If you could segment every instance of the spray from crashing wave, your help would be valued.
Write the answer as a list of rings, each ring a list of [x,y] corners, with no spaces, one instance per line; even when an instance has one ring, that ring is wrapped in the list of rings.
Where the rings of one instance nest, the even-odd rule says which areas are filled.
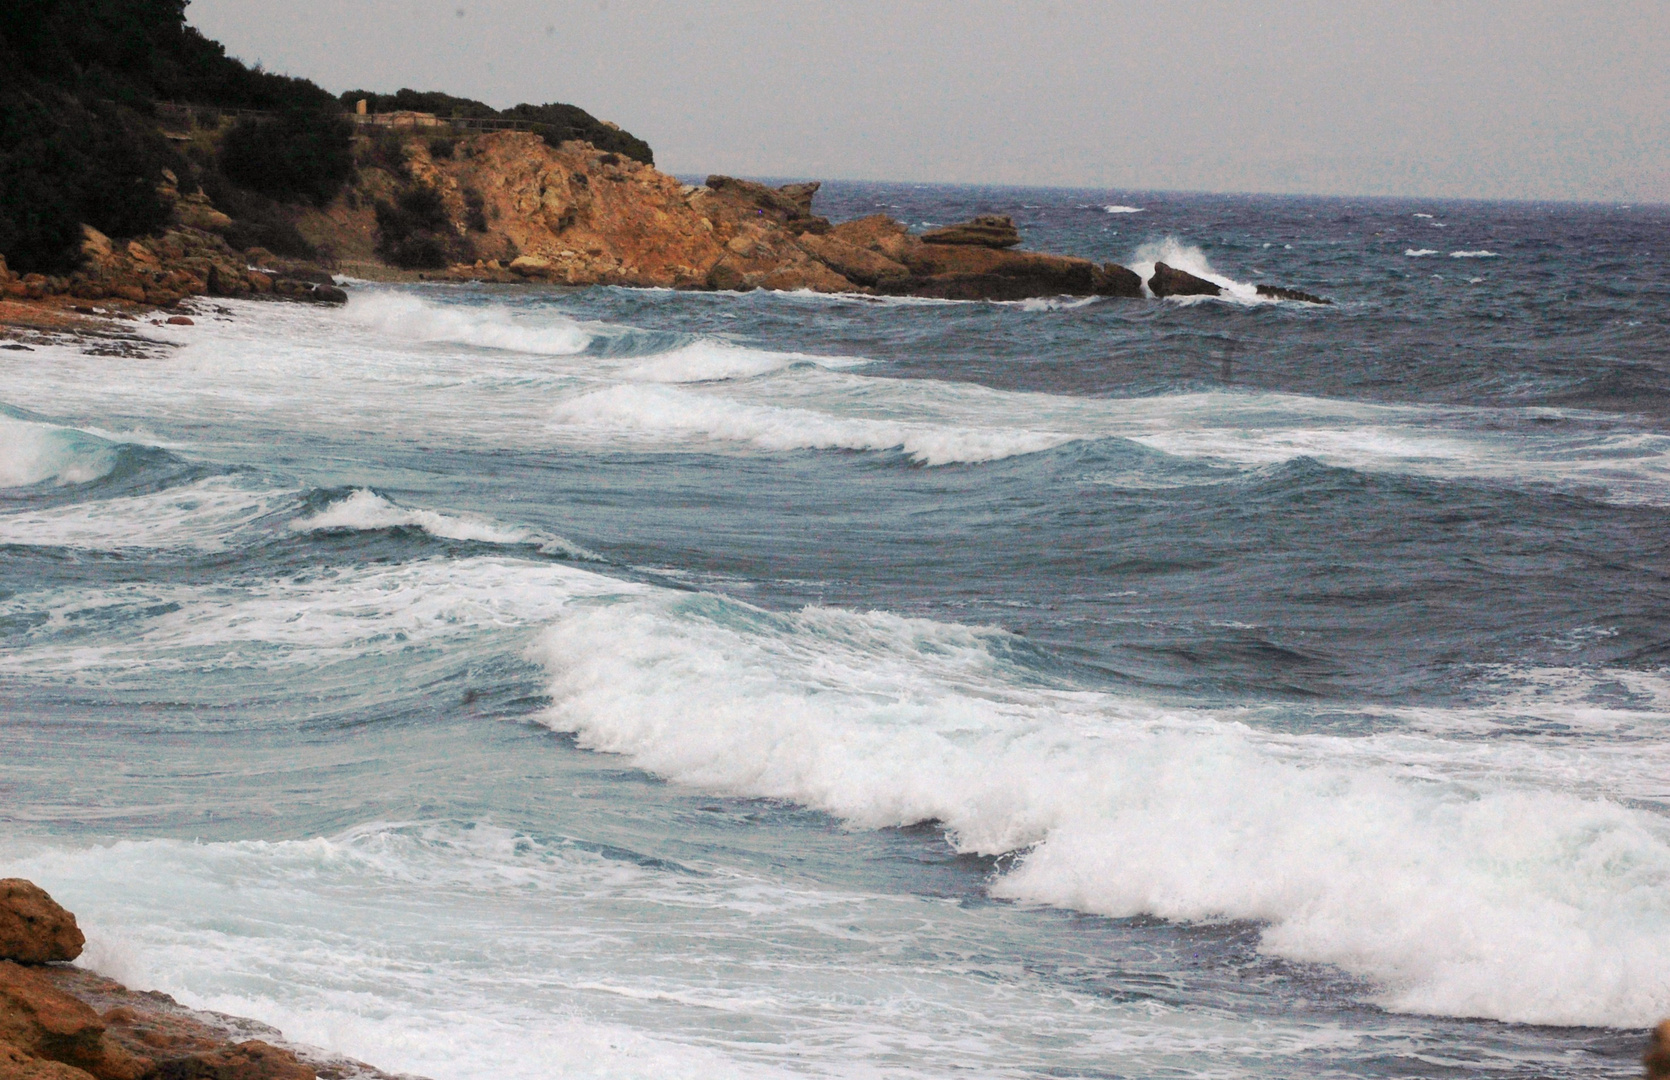
[[[1161,262],[1218,285],[1224,290],[1218,299],[1247,304],[1260,304],[1278,302],[1275,298],[1259,295],[1255,285],[1233,279],[1213,268],[1201,248],[1184,242],[1174,236],[1167,236],[1162,240],[1146,243],[1137,248],[1127,265],[1143,279],[1145,291],[1151,292],[1148,286],[1157,264]],[[1186,302],[1203,298],[1181,298]]]

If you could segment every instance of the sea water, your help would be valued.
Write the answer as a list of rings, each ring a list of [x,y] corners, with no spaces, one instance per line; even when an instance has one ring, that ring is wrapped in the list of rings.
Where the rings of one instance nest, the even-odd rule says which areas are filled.
[[[80,916],[94,969],[376,1064],[445,1080],[564,1077],[1633,1076],[1643,1028],[1670,1012],[1670,215],[1663,207],[1499,205],[831,184],[819,208],[837,219],[885,211],[919,228],[989,212],[1013,214],[1031,246],[1150,268],[1162,260],[1224,284],[1220,299],[966,303],[839,296],[354,283],[346,308],[195,301],[193,327],[143,326],[139,356],[65,341],[0,353],[0,869],[39,881]],[[1263,281],[1328,295],[1329,307],[1259,298]]]

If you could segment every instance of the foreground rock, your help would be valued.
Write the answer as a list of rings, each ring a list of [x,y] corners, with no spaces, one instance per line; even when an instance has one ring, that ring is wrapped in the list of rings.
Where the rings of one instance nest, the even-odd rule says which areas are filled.
[[[43,890],[25,879],[0,879],[0,959],[31,964],[72,961],[79,956],[84,945],[84,938],[73,915],[61,907]]]
[[[160,993],[139,993],[86,970],[29,958],[42,956],[57,962],[78,956],[84,941],[73,917],[36,886],[20,879],[0,880],[0,1080],[314,1080],[393,1079],[367,1065],[320,1052],[275,1046],[278,1031],[240,1018],[191,1010]]]

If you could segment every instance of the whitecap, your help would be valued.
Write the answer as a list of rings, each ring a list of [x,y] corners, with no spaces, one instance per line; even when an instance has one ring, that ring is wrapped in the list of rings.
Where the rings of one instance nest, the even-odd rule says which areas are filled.
[[[554,418],[561,427],[630,433],[652,441],[670,440],[676,444],[696,439],[745,444],[771,451],[838,449],[861,451],[900,451],[924,465],[990,461],[1035,452],[1073,441],[1073,436],[1054,432],[974,426],[962,426],[834,414],[806,408],[739,401],[670,387],[619,385],[581,395],[558,406]]]
[[[1103,208],[1106,213],[1113,214],[1130,214],[1143,212],[1145,208],[1117,204],[1115,205],[1108,205]]]
[[[1394,1010],[1539,1023],[1645,1027],[1670,1009],[1670,829],[1662,817],[1623,802],[1604,787],[1579,797],[1568,785],[1582,751],[1564,742],[1513,745],[1402,732],[1368,737],[1266,733],[1227,717],[1103,694],[1028,689],[1005,666],[1006,636],[995,630],[826,608],[775,615],[724,599],[651,593],[622,602],[575,604],[552,627],[534,652],[551,673],[550,726],[674,781],[717,793],[788,800],[835,814],[855,827],[880,828],[938,820],[959,852],[1025,855],[991,885],[996,896],[1123,917],[1147,914],[1182,921],[1234,919],[1262,923],[1261,950],[1300,962],[1332,964],[1373,983],[1377,1001]],[[1634,750],[1670,770],[1662,739]]]
[[[296,532],[341,530],[364,531],[403,527],[417,528],[435,537],[492,544],[538,544],[547,553],[601,561],[601,557],[561,537],[547,537],[527,528],[506,526],[471,515],[450,515],[427,509],[403,507],[372,491],[361,488],[311,515],[291,521],[288,528]]]
[[[1439,253],[1434,249],[1427,249],[1421,248],[1419,249],[1411,248],[1404,251],[1405,257],[1424,257],[1434,255]]]
[[[1464,250],[1462,251],[1453,251],[1449,253],[1449,257],[1454,258],[1492,258],[1499,257],[1498,253],[1487,250]]]
[[[424,342],[448,343],[545,355],[571,355],[585,350],[592,336],[571,319],[543,311],[534,316],[518,315],[503,307],[471,307],[455,304],[439,304],[411,294],[376,292],[355,297],[342,312],[343,318],[391,336]]]

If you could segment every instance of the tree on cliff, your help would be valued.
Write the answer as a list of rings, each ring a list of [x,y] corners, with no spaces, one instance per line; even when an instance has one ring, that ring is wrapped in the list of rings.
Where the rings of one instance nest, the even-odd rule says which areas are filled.
[[[327,128],[341,125],[334,97],[314,83],[248,68],[184,22],[188,0],[8,0],[0,6],[0,69],[8,73],[0,92],[0,251],[17,270],[51,272],[70,270],[78,256],[80,224],[84,222],[112,235],[135,235],[158,227],[168,213],[155,192],[163,167],[184,165],[156,129],[153,102],[162,99],[221,106],[281,110],[296,117],[278,129],[266,131],[268,152],[290,160],[289,177],[313,168],[288,194],[317,199],[320,186],[345,181],[346,132],[336,139]]]

